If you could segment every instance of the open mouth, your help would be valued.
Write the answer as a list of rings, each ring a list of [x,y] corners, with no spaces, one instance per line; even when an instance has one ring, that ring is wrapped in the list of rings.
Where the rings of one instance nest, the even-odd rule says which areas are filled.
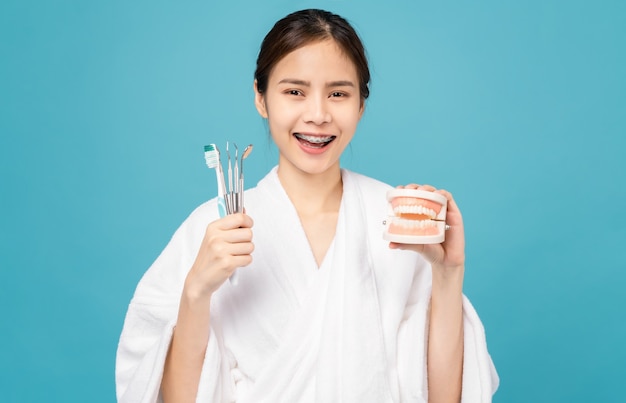
[[[310,135],[299,133],[294,133],[294,137],[304,146],[310,148],[320,149],[325,147],[329,145],[333,140],[337,137],[333,135]]]
[[[391,200],[391,203],[394,215],[391,219],[389,232],[404,235],[434,235],[438,234],[438,227],[436,219],[442,208],[442,205],[430,200],[420,198],[408,197],[396,197]]]
[[[445,220],[447,201],[444,196],[436,193],[412,189],[393,189],[388,192],[387,197],[390,207],[390,216],[387,220],[388,224],[385,235],[385,239],[396,242],[405,243],[438,243],[444,241]]]

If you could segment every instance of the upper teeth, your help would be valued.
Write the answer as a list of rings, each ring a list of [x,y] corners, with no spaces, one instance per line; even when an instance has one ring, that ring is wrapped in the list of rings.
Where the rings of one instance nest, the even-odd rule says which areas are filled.
[[[295,136],[308,142],[315,143],[325,143],[330,141],[336,136],[314,136],[306,135],[298,133],[295,133]]]
[[[420,205],[402,205],[394,207],[394,212],[396,215],[401,214],[421,214],[426,215],[432,218],[436,218],[436,214],[434,210],[424,207]]]

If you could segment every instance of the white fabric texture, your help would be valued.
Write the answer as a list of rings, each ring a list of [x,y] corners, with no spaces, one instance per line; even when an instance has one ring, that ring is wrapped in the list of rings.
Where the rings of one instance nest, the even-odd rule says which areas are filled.
[[[246,211],[253,219],[253,264],[238,270],[238,285],[227,282],[213,295],[211,306],[211,329],[197,397],[198,402],[378,403],[387,402],[427,402],[426,356],[431,277],[430,266],[415,252],[390,250],[382,238],[383,224],[387,210],[385,195],[388,185],[346,170],[342,170],[344,191],[334,240],[322,264],[318,267],[294,207],[281,185],[275,167],[256,187],[246,192]],[[118,402],[158,402],[164,363],[175,323],[184,279],[194,260],[207,224],[218,218],[216,202],[212,200],[197,208],[177,231],[166,248],[142,278],[131,301],[118,347],[116,372]],[[474,403],[490,402],[499,381],[487,349],[483,326],[470,302],[464,296],[464,356],[462,401]]]

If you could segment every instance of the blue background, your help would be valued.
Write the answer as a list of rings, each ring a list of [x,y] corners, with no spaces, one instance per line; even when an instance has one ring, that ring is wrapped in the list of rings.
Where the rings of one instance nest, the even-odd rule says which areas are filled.
[[[103,1],[2,1],[0,8],[0,249],[0,306],[3,312],[0,339],[0,389],[5,402],[114,402],[114,356],[126,309],[138,280],[191,209],[215,194],[214,174],[204,166],[202,145],[230,140],[256,146],[246,165],[247,185],[252,186],[277,162],[277,154],[253,105],[252,78],[259,43],[275,21],[289,12],[308,7],[326,8],[346,16],[361,34],[371,59],[372,95],[354,142],[343,158],[344,166],[394,184],[425,182],[452,190],[465,216],[468,243],[465,291],[475,305],[486,327],[489,347],[502,381],[495,402],[622,402],[626,357],[626,259],[625,170],[626,104],[626,3],[621,1],[430,2],[424,1]]]

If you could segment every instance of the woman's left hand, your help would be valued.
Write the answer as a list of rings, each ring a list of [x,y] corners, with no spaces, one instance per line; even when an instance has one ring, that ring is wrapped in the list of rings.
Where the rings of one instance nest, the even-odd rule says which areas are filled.
[[[446,197],[447,201],[446,224],[450,227],[445,233],[445,242],[438,244],[406,244],[391,242],[389,246],[392,249],[413,250],[421,254],[430,262],[433,267],[438,267],[447,270],[464,267],[465,258],[465,247],[463,221],[461,213],[450,192],[427,185],[410,184],[405,186],[398,186],[399,189],[413,189],[436,192]]]

